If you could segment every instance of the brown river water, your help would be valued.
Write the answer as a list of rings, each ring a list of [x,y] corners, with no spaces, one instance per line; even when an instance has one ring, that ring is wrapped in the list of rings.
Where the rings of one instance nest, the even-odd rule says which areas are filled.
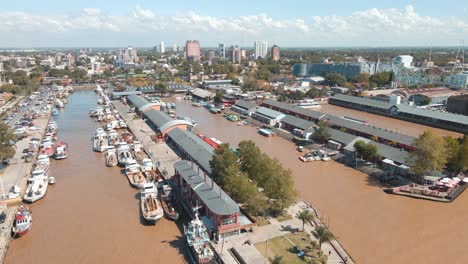
[[[432,202],[385,194],[379,186],[366,175],[333,161],[304,163],[298,160],[299,154],[292,143],[278,137],[266,138],[258,134],[253,126],[239,126],[235,123],[228,121],[220,115],[211,114],[206,109],[194,107],[188,101],[181,101],[177,106],[176,114],[191,117],[198,122],[198,129],[204,134],[232,145],[246,139],[254,140],[263,151],[276,158],[293,171],[293,176],[300,198],[312,203],[327,220],[331,229],[345,248],[358,263],[468,263],[468,226],[467,193],[463,194],[454,202],[449,204]],[[380,116],[377,116],[380,121],[392,126],[403,124],[404,131],[420,131],[424,126],[417,125]]]
[[[31,205],[34,217],[33,228],[26,236],[11,242],[4,263],[46,263],[50,264],[81,263],[183,263],[179,248],[183,248],[181,233],[175,223],[164,219],[160,220],[155,226],[147,225],[140,219],[139,198],[139,190],[131,188],[126,178],[117,167],[106,168],[102,154],[92,151],[91,137],[98,125],[88,117],[89,110],[96,108],[97,96],[91,91],[77,91],[71,95],[65,109],[55,118],[59,128],[58,139],[68,143],[71,155],[67,160],[52,161],[49,175],[57,179],[56,185],[50,186],[46,195],[43,199]]]

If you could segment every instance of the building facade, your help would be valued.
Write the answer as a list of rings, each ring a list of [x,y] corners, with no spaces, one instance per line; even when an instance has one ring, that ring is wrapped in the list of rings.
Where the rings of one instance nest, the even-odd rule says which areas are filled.
[[[224,59],[225,57],[226,59],[226,55],[225,44],[223,43],[219,43],[218,46],[218,53],[219,57]]]
[[[159,52],[162,54],[166,53],[165,52],[165,46],[163,41],[159,42]]]
[[[261,58],[265,59],[267,55],[268,51],[268,45],[267,41],[255,41],[254,44],[255,55],[255,59]]]
[[[123,64],[128,63],[138,63],[139,61],[138,55],[137,54],[137,50],[134,48],[130,46],[125,49],[119,49],[117,57],[117,60],[118,62]]]
[[[242,58],[241,49],[237,45],[235,46],[231,46],[230,51],[230,58],[231,62],[236,64],[240,63]]]
[[[188,40],[186,43],[186,59],[190,59],[195,61],[199,61],[201,56],[200,49],[200,44],[198,40]]]
[[[271,52],[272,60],[275,61],[279,61],[280,59],[280,50],[279,46],[275,45],[272,48]]]

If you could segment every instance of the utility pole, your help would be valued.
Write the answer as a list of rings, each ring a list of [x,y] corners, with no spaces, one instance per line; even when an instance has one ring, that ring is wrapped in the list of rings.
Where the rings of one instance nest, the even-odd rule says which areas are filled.
[[[268,245],[268,240],[266,240],[265,245],[265,259],[264,263],[266,264],[268,259],[268,254],[267,256],[268,252],[267,250],[269,248],[267,247]]]

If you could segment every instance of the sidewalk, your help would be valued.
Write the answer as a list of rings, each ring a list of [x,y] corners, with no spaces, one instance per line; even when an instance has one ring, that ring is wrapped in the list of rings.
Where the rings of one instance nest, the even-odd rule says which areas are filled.
[[[152,160],[154,164],[156,164],[161,172],[166,171],[168,176],[172,176],[175,172],[174,167],[174,163],[180,160],[180,159],[177,155],[165,142],[161,143],[157,143],[153,141],[150,137],[154,132],[144,121],[139,118],[134,120],[135,113],[129,113],[129,107],[123,104],[119,101],[112,101],[114,107],[119,111],[121,116],[127,124],[128,128],[142,144],[144,148]]]

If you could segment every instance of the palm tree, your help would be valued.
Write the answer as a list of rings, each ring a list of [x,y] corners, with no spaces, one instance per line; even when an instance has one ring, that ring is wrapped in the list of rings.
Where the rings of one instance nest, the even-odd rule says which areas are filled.
[[[301,220],[302,220],[303,227],[302,228],[302,232],[304,232],[305,222],[308,221],[312,221],[314,219],[314,215],[308,210],[304,210],[302,211],[297,213],[296,217]]]
[[[315,231],[312,231],[312,233],[319,241],[319,253],[320,257],[322,253],[321,249],[322,245],[324,242],[328,242],[331,240],[335,238],[332,232],[331,232],[324,226],[319,226],[315,228]]]

